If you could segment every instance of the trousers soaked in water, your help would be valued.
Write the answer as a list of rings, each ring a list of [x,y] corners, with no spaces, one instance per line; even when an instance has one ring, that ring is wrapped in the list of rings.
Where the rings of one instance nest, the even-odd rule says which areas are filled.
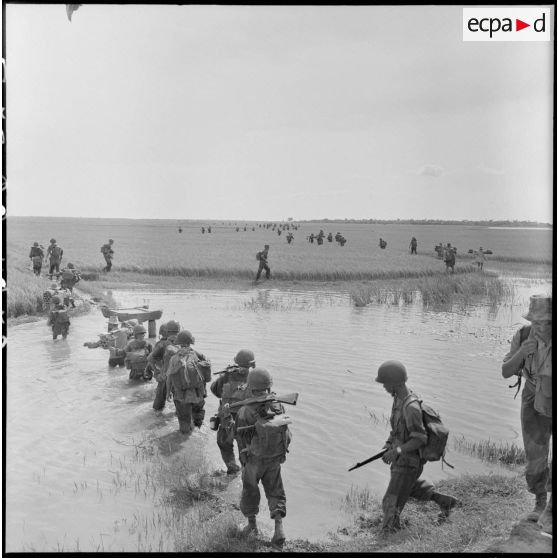
[[[166,385],[166,380],[164,379],[161,381],[157,380],[157,384],[156,391],[153,403],[153,409],[157,410],[161,410],[165,408],[167,394]]]
[[[522,392],[521,415],[521,423],[523,440],[526,457],[526,467],[525,472],[526,480],[529,491],[535,494],[540,494],[547,491],[547,481],[549,477],[549,468],[548,463],[550,440],[552,433],[552,419],[537,412],[534,407],[535,397],[535,388],[532,383],[526,382]]]
[[[180,400],[175,397],[174,402],[181,432],[186,433],[190,432],[192,429],[192,424],[197,427],[201,427],[205,416],[205,412],[204,408],[205,402],[202,398],[199,402],[187,402],[181,398]]]
[[[257,458],[252,456],[247,459],[242,468],[242,492],[240,505],[240,509],[245,517],[255,516],[259,513],[260,494],[259,483],[261,480],[268,502],[268,506],[271,518],[280,517],[285,517],[286,513],[286,496],[281,475],[281,462],[285,458]]]
[[[408,456],[401,456],[392,463],[390,473],[390,481],[382,502],[383,516],[382,529],[397,529],[401,527],[400,522],[400,515],[409,498],[414,498],[420,500],[429,500],[434,490],[433,484],[427,480],[419,478],[423,471],[423,463],[418,456],[410,455]]]
[[[234,429],[233,431],[234,421],[226,421],[222,420],[216,435],[217,443],[224,463],[228,466],[236,463],[234,448]]]

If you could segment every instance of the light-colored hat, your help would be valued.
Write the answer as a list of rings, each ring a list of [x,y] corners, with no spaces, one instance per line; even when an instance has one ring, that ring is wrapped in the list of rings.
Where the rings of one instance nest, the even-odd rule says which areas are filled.
[[[118,324],[119,322],[118,317],[115,315],[111,315],[109,318],[108,323],[111,324]]]
[[[550,296],[539,294],[530,296],[530,301],[528,313],[522,316],[523,318],[529,321],[537,321],[552,320],[552,297]]]

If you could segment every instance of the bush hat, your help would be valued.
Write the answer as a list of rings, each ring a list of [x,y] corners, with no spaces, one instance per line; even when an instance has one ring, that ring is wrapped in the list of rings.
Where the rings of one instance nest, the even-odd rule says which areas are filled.
[[[527,313],[523,315],[523,318],[529,321],[537,321],[552,320],[552,297],[550,296],[539,294],[530,296],[530,300],[529,309]]]

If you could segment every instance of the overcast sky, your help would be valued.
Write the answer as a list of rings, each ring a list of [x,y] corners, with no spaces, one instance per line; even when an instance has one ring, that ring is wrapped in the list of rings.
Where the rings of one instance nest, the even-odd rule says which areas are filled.
[[[83,5],[68,22],[64,5],[8,5],[6,9],[7,76],[8,215],[207,219],[370,218],[522,219],[552,222],[552,42],[462,42],[462,7],[452,6],[310,6],[154,6]]]

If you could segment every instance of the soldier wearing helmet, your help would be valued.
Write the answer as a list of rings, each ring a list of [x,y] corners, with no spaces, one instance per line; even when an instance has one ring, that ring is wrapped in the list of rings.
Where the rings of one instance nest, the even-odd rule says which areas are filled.
[[[160,329],[159,333],[161,338],[156,344],[152,352],[148,357],[148,361],[152,367],[154,376],[157,382],[157,387],[153,404],[154,411],[161,411],[165,406],[167,398],[167,394],[166,383],[167,379],[166,372],[170,359],[176,351],[175,340],[181,328],[180,323],[174,320],[170,320],[161,326],[164,332],[164,337]]]
[[[44,256],[44,251],[42,247],[38,242],[34,242],[30,250],[29,257],[31,260],[33,267],[33,271],[35,275],[39,276],[41,272],[42,264]]]
[[[270,428],[260,428],[263,424],[272,425],[273,417],[284,414],[285,410],[281,403],[270,401],[245,404],[241,407],[237,415],[235,424],[242,468],[242,490],[240,510],[249,521],[243,533],[258,532],[256,517],[259,511],[260,494],[259,483],[263,485],[271,517],[275,522],[275,531],[271,541],[273,546],[281,548],[286,540],[281,519],[286,516],[286,496],[281,476],[281,465],[285,461],[291,436],[286,424]],[[248,398],[270,394],[273,380],[268,370],[256,366],[248,372],[247,382]],[[268,437],[259,435],[263,429],[273,431]],[[270,443],[263,442],[270,439]]]
[[[126,366],[124,349],[128,343],[129,331],[126,321],[121,323],[122,327],[118,328],[119,321],[116,315],[111,315],[108,321],[108,333],[99,334],[99,340],[92,342],[85,342],[84,345],[89,348],[102,348],[109,351],[108,365],[111,367],[122,366]]]
[[[246,397],[246,384],[248,374],[251,368],[255,367],[255,355],[251,350],[243,349],[238,351],[234,358],[235,365],[228,366],[210,386],[211,392],[220,399],[219,408],[220,423],[217,432],[217,444],[220,450],[222,458],[227,468],[227,474],[235,474],[241,469],[236,461],[234,451],[234,421],[236,417],[236,411],[223,412],[223,407],[228,404],[235,403],[242,400]]]
[[[69,331],[70,322],[66,307],[64,306],[62,298],[58,295],[54,295],[51,299],[51,310],[48,321],[48,325],[52,326],[53,341],[57,339],[58,335],[62,335],[62,339],[66,339]]]
[[[166,373],[167,377],[167,400],[173,399],[179,423],[180,433],[189,434],[192,430],[192,424],[199,428],[203,423],[205,412],[204,407],[207,394],[205,384],[211,379],[211,365],[204,355],[191,347],[195,340],[192,334],[187,330],[181,330],[176,337],[175,342],[178,347],[176,354],[171,357]]]
[[[60,266],[62,259],[63,253],[63,249],[58,246],[55,239],[53,237],[50,241],[50,245],[47,249],[46,258],[48,258],[50,266],[49,269],[49,276],[51,280],[54,273],[60,274]]]
[[[410,497],[420,500],[433,500],[440,506],[440,520],[446,519],[458,501],[453,497],[436,492],[431,482],[420,478],[426,461],[422,458],[421,449],[427,443],[427,432],[423,421],[421,408],[418,398],[407,386],[407,372],[405,367],[400,361],[390,360],[379,366],[376,379],[393,398],[393,405],[390,419],[391,431],[384,447],[388,450],[382,457],[383,461],[391,466],[390,482],[382,501],[383,514],[382,531],[394,531],[401,528],[400,515],[406,503]]]
[[[112,262],[114,251],[112,248],[114,242],[113,239],[109,239],[107,244],[104,244],[101,248],[101,253],[103,254],[106,264],[104,271],[109,272],[112,267]]]
[[[256,277],[257,282],[260,278],[262,271],[265,270],[266,274],[266,279],[271,279],[271,271],[268,264],[268,259],[269,245],[266,244],[264,247],[264,250],[257,253],[257,258],[259,262],[259,265]]]
[[[71,262],[67,264],[67,268],[63,268],[61,271],[61,279],[60,283],[62,288],[67,288],[72,294],[73,290],[73,287],[81,280],[81,276],[79,271],[75,267]]]
[[[133,339],[129,341],[124,349],[125,355],[124,359],[126,366],[130,371],[129,378],[133,380],[146,379],[144,374],[147,364],[147,358],[151,350],[151,346],[145,338],[146,330],[144,326],[140,324],[133,326]]]

